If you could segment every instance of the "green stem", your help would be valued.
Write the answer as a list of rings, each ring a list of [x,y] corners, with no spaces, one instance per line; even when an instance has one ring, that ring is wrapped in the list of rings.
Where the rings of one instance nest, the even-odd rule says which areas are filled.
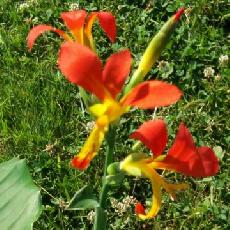
[[[107,167],[113,162],[113,155],[115,143],[115,138],[116,128],[111,126],[108,132],[106,138],[107,144],[108,148],[107,146],[106,158],[104,168],[104,173],[102,181],[102,187],[100,195],[100,207],[97,208],[96,211],[94,223],[94,230],[106,230],[106,207],[107,195],[109,190],[109,186],[106,182],[107,171]]]

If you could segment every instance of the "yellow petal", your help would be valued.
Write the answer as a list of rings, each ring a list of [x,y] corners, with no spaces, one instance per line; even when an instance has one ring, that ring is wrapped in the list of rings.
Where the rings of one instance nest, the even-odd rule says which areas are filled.
[[[101,128],[102,130],[103,128],[105,133],[108,129],[109,124],[109,122],[110,124],[108,116],[104,115],[102,116],[100,116],[97,120],[96,122],[97,126]]]
[[[90,44],[90,48],[93,50],[95,50],[94,40],[93,39],[92,32],[92,28],[93,24],[97,18],[97,14],[96,13],[92,13],[89,17],[86,23],[84,31],[85,37],[87,37],[87,42],[91,43]]]
[[[84,45],[83,34],[83,28],[79,28],[81,29],[77,29],[71,30],[71,32],[78,43],[82,44],[83,45]]]
[[[178,184],[170,184],[166,182],[164,182],[162,186],[163,186],[166,191],[170,194],[172,200],[175,200],[176,198],[176,192],[180,190],[184,190],[189,188],[189,185],[184,183]]]
[[[133,176],[137,176],[138,177],[143,176],[142,171],[143,168],[145,168],[145,162],[147,158],[148,160],[148,155],[144,153],[135,153],[128,155],[120,164],[120,169],[124,171],[128,174]]]
[[[140,215],[140,218],[143,219],[147,219],[155,217],[159,211],[161,206],[161,187],[159,183],[156,183],[158,182],[154,180],[150,182],[152,182],[152,193],[153,191],[152,199],[152,205],[149,211],[146,215]]]

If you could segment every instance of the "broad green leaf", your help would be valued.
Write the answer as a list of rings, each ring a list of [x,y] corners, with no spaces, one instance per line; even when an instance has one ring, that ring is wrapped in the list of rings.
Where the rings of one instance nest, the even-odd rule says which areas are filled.
[[[92,190],[90,186],[87,185],[83,187],[83,188],[76,192],[74,196],[71,200],[69,204],[66,209],[69,210],[81,210],[93,208],[99,207],[99,203],[96,197],[92,192]]]
[[[6,229],[15,230],[23,230],[32,229],[33,222],[37,220],[41,212],[41,201],[40,192],[37,186],[34,184],[26,164],[25,160],[13,159],[11,160],[0,164],[0,229],[8,230]]]

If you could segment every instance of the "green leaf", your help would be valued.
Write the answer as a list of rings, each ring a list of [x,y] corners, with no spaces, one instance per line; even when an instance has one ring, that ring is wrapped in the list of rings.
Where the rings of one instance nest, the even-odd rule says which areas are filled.
[[[96,197],[92,192],[92,190],[90,186],[87,185],[83,187],[83,188],[76,192],[74,196],[71,200],[69,204],[66,209],[69,210],[82,210],[86,209],[95,208],[99,207],[99,203],[97,198]]]
[[[0,229],[23,230],[32,229],[33,222],[37,220],[40,215],[41,211],[41,201],[40,192],[37,186],[34,184],[26,164],[25,160],[13,159],[11,160],[0,164]]]

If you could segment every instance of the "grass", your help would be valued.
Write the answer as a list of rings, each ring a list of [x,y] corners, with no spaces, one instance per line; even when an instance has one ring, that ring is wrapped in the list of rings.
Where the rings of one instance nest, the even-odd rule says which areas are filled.
[[[177,174],[171,173],[166,174],[167,179],[171,181],[185,181],[191,185],[191,189],[178,195],[178,200],[173,203],[165,193],[163,197],[164,203],[159,214],[155,219],[144,222],[139,221],[135,216],[132,208],[121,216],[117,215],[112,207],[109,208],[109,229],[229,229],[230,176],[228,168],[229,160],[229,144],[230,138],[229,107],[230,92],[229,67],[221,67],[218,60],[223,53],[230,56],[229,47],[229,20],[228,13],[229,2],[220,0],[181,1],[177,0],[169,1],[125,0],[109,1],[84,1],[80,0],[79,6],[89,11],[104,10],[112,11],[117,18],[118,30],[118,38],[116,43],[111,45],[96,25],[94,34],[100,56],[105,59],[111,53],[125,47],[129,48],[133,55],[133,70],[138,62],[148,42],[167,18],[181,6],[191,7],[193,9],[189,17],[189,22],[183,17],[167,48],[162,54],[161,59],[170,63],[165,69],[154,67],[147,78],[155,77],[176,84],[184,91],[184,98],[177,104],[157,111],[157,117],[164,117],[169,126],[169,130],[172,140],[180,121],[184,121],[190,129],[198,145],[205,145],[213,147],[220,154],[220,173],[215,177],[199,180],[183,177]],[[1,0],[0,5],[0,86],[0,161],[2,162],[14,157],[26,158],[35,182],[42,188],[43,206],[43,212],[39,220],[35,224],[34,229],[90,229],[91,225],[87,217],[87,211],[64,211],[62,203],[69,201],[76,191],[87,183],[91,184],[96,193],[100,188],[100,178],[102,174],[104,148],[86,172],[79,172],[69,167],[69,162],[71,158],[81,147],[88,134],[86,124],[92,120],[89,115],[82,107],[77,88],[67,82],[57,69],[56,64],[58,48],[62,40],[52,33],[43,35],[36,44],[31,53],[27,51],[26,42],[27,34],[31,27],[37,24],[51,24],[60,28],[65,28],[59,18],[60,12],[68,10],[70,3],[75,1],[47,0],[37,0],[35,5],[19,10],[20,1]],[[129,151],[132,141],[127,139],[129,134],[143,122],[151,117],[153,111],[144,112],[136,110],[122,117],[122,124],[118,131],[118,138],[117,143],[125,143],[116,145],[116,160],[121,160]],[[132,180],[135,178],[126,178],[120,188],[112,191],[112,195],[120,201],[129,194],[143,200],[152,196],[150,186],[145,180]],[[218,81],[213,77],[205,78],[203,72],[209,65],[222,77]],[[46,148],[48,144],[53,145],[50,150]]]

